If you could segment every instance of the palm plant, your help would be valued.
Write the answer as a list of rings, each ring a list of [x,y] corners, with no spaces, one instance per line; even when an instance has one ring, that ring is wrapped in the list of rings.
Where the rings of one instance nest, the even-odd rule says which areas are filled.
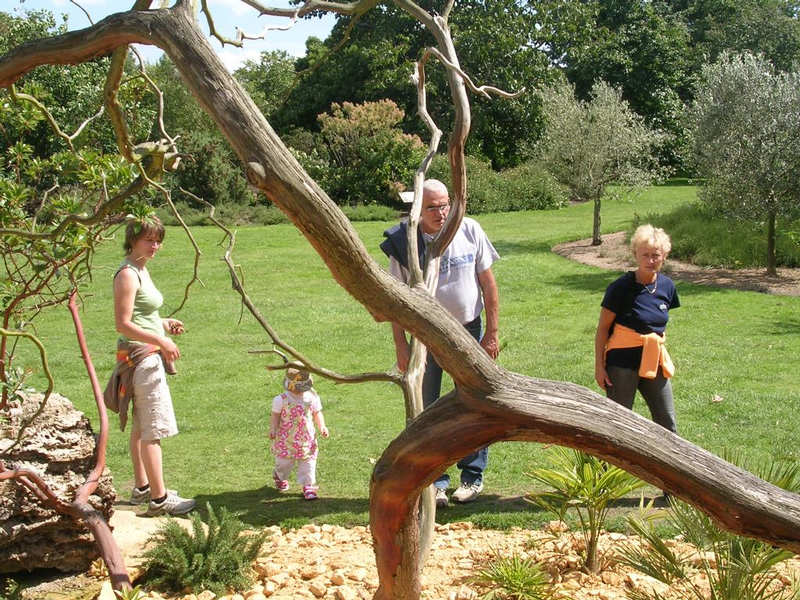
[[[800,588],[795,580],[790,586],[784,586],[773,566],[791,557],[793,553],[760,541],[736,535],[723,530],[703,512],[685,503],[674,501],[666,512],[666,519],[686,541],[696,547],[697,552],[674,553],[655,533],[653,523],[655,517],[650,509],[628,518],[629,525],[646,543],[640,546],[628,544],[620,551],[621,562],[667,584],[679,585],[697,600],[791,600],[800,598]],[[756,473],[762,478],[791,491],[800,490],[800,468],[795,464],[771,462],[757,466]],[[711,591],[702,589],[690,576],[689,565],[691,560],[704,575]],[[638,591],[627,594],[631,600],[661,600],[660,594]],[[740,463],[745,462],[741,456],[728,454],[727,459]]]
[[[476,584],[491,588],[482,598],[486,600],[553,600],[556,596],[555,590],[547,573],[543,571],[539,565],[530,559],[521,557],[515,553],[510,556],[504,556],[496,553],[486,566],[479,570],[472,580]]]
[[[600,533],[604,528],[609,511],[614,501],[645,485],[643,481],[621,469],[597,458],[579,451],[555,446],[550,451],[549,459],[551,466],[547,468],[538,468],[528,473],[533,479],[553,489],[549,491],[527,494],[526,499],[555,514],[560,520],[571,507],[577,514],[585,544],[582,558],[584,571],[597,574],[603,567],[598,547]]]

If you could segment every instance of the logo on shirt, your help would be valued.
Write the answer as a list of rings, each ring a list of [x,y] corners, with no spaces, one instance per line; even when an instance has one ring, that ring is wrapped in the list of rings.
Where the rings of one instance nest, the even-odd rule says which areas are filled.
[[[663,302],[659,304],[659,309],[662,311],[666,311],[668,310],[668,306],[664,303]]]
[[[466,255],[451,257],[447,260],[442,260],[440,267],[440,273],[443,273],[470,265],[474,263],[475,257],[473,253],[470,253]]]

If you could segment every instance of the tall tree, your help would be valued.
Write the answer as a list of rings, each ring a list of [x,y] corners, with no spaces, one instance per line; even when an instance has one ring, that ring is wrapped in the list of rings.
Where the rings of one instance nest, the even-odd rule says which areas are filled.
[[[800,214],[800,71],[778,72],[766,58],[747,53],[738,55],[723,52],[718,61],[705,67],[691,112],[694,129],[694,149],[699,171],[706,178],[699,197],[708,205],[728,216],[764,225],[767,244],[767,274],[777,275],[775,249],[776,224],[779,217],[795,217]]]
[[[584,101],[577,98],[573,86],[564,82],[543,91],[546,120],[546,131],[541,143],[541,156],[544,163],[558,181],[569,188],[573,200],[594,202],[592,245],[601,245],[600,225],[601,199],[611,183],[634,187],[653,183],[664,176],[664,169],[658,166],[654,151],[665,136],[647,127],[642,118],[631,110],[619,91],[601,80],[593,86],[589,100]]]

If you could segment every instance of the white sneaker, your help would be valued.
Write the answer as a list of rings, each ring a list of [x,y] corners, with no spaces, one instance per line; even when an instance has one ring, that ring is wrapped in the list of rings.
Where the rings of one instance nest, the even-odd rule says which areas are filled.
[[[435,503],[437,508],[448,508],[449,502],[446,492],[445,488],[435,488],[436,491],[435,496]]]
[[[474,501],[483,490],[483,486],[482,482],[477,482],[470,484],[462,483],[452,495],[453,501],[460,503],[468,503]]]
[[[146,489],[145,491],[141,491],[134,487],[131,493],[129,503],[132,505],[137,505],[144,504],[149,502],[151,498],[150,488]],[[177,495],[177,491],[168,489],[166,491],[168,495]]]
[[[147,511],[143,515],[150,517],[164,515],[182,515],[191,511],[195,506],[195,500],[182,498],[175,493],[168,493],[166,498],[162,502],[157,503],[150,499]]]

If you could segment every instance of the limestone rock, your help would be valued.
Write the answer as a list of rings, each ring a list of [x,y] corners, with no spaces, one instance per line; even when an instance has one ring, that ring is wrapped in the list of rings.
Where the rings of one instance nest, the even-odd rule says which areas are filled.
[[[42,394],[29,393],[21,406],[13,407],[0,437],[0,457],[9,468],[22,468],[38,473],[58,498],[70,503],[94,465],[95,439],[90,423],[84,414],[76,410],[69,400],[53,393],[37,416],[43,398]],[[84,525],[46,506],[15,480],[0,481],[0,574],[48,567],[66,572],[86,571],[99,553],[92,536]],[[110,472],[106,469],[101,476],[97,489],[88,501],[109,520],[113,511],[112,506],[116,496]],[[14,445],[22,423],[32,418],[32,422],[25,428],[20,445]]]

